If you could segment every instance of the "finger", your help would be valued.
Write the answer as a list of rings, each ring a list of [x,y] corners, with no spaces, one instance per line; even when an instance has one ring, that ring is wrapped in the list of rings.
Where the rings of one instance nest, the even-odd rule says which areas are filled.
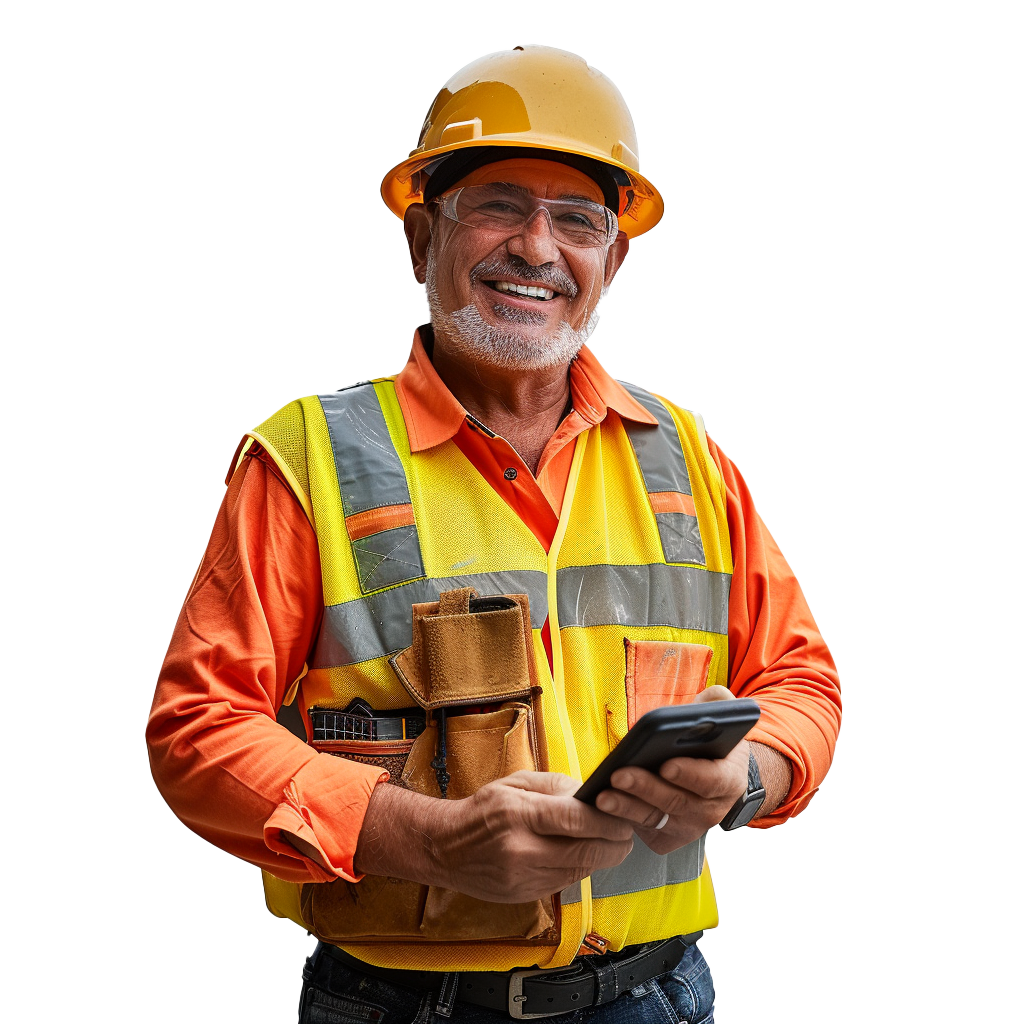
[[[580,787],[579,781],[561,773],[553,772],[540,772],[525,770],[520,770],[497,781],[517,788],[532,792],[556,796],[571,795]]]
[[[563,774],[522,770],[501,779],[498,783],[510,786],[537,798],[529,803],[529,826],[537,835],[552,835],[582,838],[605,838],[623,840],[632,836],[629,826],[574,798],[573,794],[579,789],[579,781]]]
[[[719,760],[680,757],[671,759],[663,763],[659,771],[660,777],[671,785],[703,799],[715,799],[738,793],[745,787],[748,761],[748,752],[738,746],[726,758]],[[746,740],[740,745],[746,747]]]
[[[734,694],[724,686],[716,684],[708,687],[698,693],[695,697],[693,703],[700,703],[712,701],[729,700],[736,699]]]
[[[633,835],[632,826],[629,826],[629,835],[626,840],[604,841],[597,840],[581,841],[566,851],[566,863],[575,863],[582,868],[581,877],[591,874],[596,870],[612,867],[621,863],[629,854],[633,845]]]
[[[617,817],[626,819],[635,825],[643,827],[651,827],[659,821],[664,812],[636,796],[618,789],[610,789],[602,792],[597,799],[597,805],[600,810]]]
[[[621,863],[630,853],[633,846],[634,839],[632,831],[626,839],[613,842],[602,842],[599,847],[599,863],[595,864],[594,870],[615,866]]]
[[[530,803],[530,819],[529,826],[537,835],[561,836],[585,839],[605,839],[613,841],[625,841],[631,837],[632,827],[631,823],[620,818],[607,814],[572,797],[537,795]]]
[[[612,777],[615,788],[612,792],[623,797],[630,797],[644,805],[647,809],[643,815],[643,819],[651,819],[653,810],[658,812],[658,817],[654,819],[655,823],[666,812],[675,815],[682,815],[686,813],[688,805],[695,797],[684,789],[648,772],[634,768],[618,770]]]

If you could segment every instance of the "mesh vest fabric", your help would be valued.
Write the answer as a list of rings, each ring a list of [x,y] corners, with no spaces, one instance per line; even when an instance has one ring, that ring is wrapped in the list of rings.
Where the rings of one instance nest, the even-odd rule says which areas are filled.
[[[344,707],[357,695],[379,709],[402,707],[410,701],[386,659],[411,642],[410,608],[414,602],[436,599],[441,590],[471,584],[480,594],[527,593],[530,597],[534,653],[542,697],[550,769],[584,779],[628,729],[626,645],[655,650],[666,644],[695,644],[711,650],[710,665],[698,685],[727,684],[728,587],[732,568],[722,479],[709,453],[700,418],[631,387],[630,391],[659,409],[659,427],[624,424],[615,413],[579,437],[555,539],[549,553],[451,441],[411,454],[392,377],[360,386],[381,412],[391,447],[405,474],[423,572],[413,579],[367,592],[347,529],[335,449],[325,410],[333,404],[313,396],[290,404],[251,433],[280,467],[312,519],[320,549],[325,615],[308,674],[302,679],[298,701],[309,732],[308,707]],[[560,944],[526,951],[520,946],[393,943],[360,944],[350,952],[371,964],[438,970],[509,969],[529,961],[552,967],[570,962],[587,933],[599,933],[615,948],[715,926],[718,913],[701,840],[667,857],[655,856],[638,839],[627,861],[563,891]],[[668,486],[689,489],[686,506],[695,521],[686,531],[700,541],[687,547],[701,563],[670,563],[664,553],[670,542],[649,495]],[[264,874],[267,903],[272,912],[299,921],[297,886]],[[674,484],[651,461],[651,450],[670,451],[651,442],[655,430],[669,435],[679,463]],[[546,618],[551,622],[553,673],[540,636]]]

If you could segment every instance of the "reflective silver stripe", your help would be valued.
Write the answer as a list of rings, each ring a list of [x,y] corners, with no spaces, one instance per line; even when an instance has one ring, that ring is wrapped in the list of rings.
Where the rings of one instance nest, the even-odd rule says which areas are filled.
[[[658,428],[623,419],[623,424],[638,458],[646,487],[649,493],[672,491],[692,495],[688,473],[675,423],[668,409],[651,394],[633,385],[623,383],[623,387],[658,420]]]
[[[658,563],[649,565],[600,565],[562,568],[557,571],[559,627],[607,625],[638,626],[657,625],[727,634],[730,575],[683,565],[667,565]]]
[[[416,525],[409,525],[379,532],[351,542],[361,587],[364,593],[423,577],[424,573]]]
[[[547,617],[547,575],[541,571],[526,570],[419,580],[351,601],[326,607],[313,661],[312,668],[339,667],[358,663],[394,653],[411,645],[411,607],[415,603],[436,601],[442,591],[471,586],[482,596],[524,593],[529,597],[533,628],[541,628]]]
[[[705,566],[706,561],[697,518],[684,513],[664,512],[655,514],[666,562],[677,563],[687,562]]]
[[[576,882],[560,892],[561,897],[560,901],[563,906],[582,902],[582,891],[580,882]]]
[[[411,504],[411,500],[404,469],[391,437],[373,385],[366,382],[333,394],[318,396],[328,425],[345,516],[384,506]]]
[[[412,504],[403,465],[391,437],[373,385],[362,384],[333,394],[318,396],[328,427],[345,517],[376,508]],[[360,585],[364,593],[423,577],[425,573],[416,525],[411,525],[383,531],[361,538],[352,544]]]
[[[688,472],[675,422],[666,406],[652,395],[634,385],[623,383],[627,391],[658,420],[658,427],[624,420],[623,425],[636,455],[648,493],[674,492],[692,495]],[[706,561],[697,518],[676,512],[660,512],[655,515],[666,561],[672,563],[687,562],[704,565]]]
[[[697,840],[666,855],[655,854],[637,837],[630,853],[624,861],[615,867],[595,872],[591,879],[592,895],[594,899],[622,895],[690,881],[700,877],[704,862],[704,836]]]

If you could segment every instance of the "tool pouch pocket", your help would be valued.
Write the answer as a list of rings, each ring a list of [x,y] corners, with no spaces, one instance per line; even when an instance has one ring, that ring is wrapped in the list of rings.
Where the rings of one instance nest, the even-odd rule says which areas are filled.
[[[399,784],[428,796],[463,799],[488,783],[522,769],[546,770],[546,762],[539,688],[536,684],[528,601],[524,595],[479,598],[470,588],[443,593],[437,603],[413,605],[413,644],[390,659],[400,681],[427,716],[424,731],[409,744]],[[393,878],[366,876],[359,882],[308,883],[301,886],[300,901],[305,925],[322,940],[346,945],[364,942],[493,942],[505,944],[551,945],[559,941],[560,908],[557,896],[521,904],[500,904],[479,900],[454,891]]]
[[[400,783],[414,742],[412,739],[393,741],[348,740],[314,740],[311,744],[316,750],[381,768],[389,773],[389,782]]]

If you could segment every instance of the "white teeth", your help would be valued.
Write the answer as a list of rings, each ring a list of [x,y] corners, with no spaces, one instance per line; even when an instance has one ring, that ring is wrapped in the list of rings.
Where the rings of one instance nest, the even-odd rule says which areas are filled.
[[[537,298],[545,300],[551,299],[556,295],[554,291],[546,288],[535,286],[526,286],[504,281],[494,281],[494,288],[499,291],[504,293]]]

